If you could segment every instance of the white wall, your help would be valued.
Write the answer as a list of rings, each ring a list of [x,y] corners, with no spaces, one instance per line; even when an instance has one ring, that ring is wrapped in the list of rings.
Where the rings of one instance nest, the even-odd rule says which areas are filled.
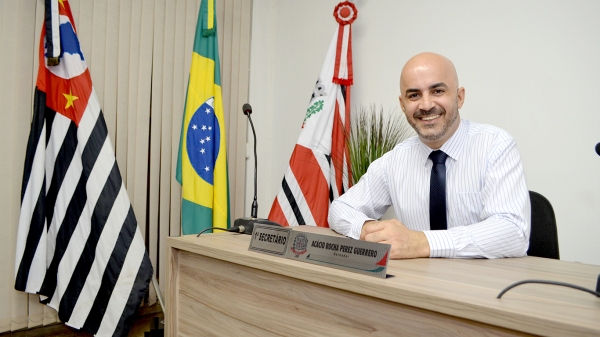
[[[352,94],[352,107],[373,103],[398,112],[398,77],[403,64],[418,52],[431,51],[443,54],[455,62],[461,85],[466,88],[466,101],[460,112],[462,117],[478,122],[493,124],[505,129],[515,137],[525,166],[529,188],[546,196],[553,204],[557,216],[561,259],[600,265],[600,158],[594,151],[594,145],[600,141],[600,87],[600,2],[595,0],[558,1],[526,0],[481,1],[477,0],[431,1],[355,0],[359,16],[353,26],[353,47],[355,79]],[[303,120],[310,96],[337,24],[332,15],[337,0],[306,0],[300,1],[254,0],[250,89],[250,101],[254,110],[253,118],[258,136],[259,180],[258,186],[259,216],[266,217],[279,187]],[[250,156],[246,194],[248,216],[252,192],[253,160]]]

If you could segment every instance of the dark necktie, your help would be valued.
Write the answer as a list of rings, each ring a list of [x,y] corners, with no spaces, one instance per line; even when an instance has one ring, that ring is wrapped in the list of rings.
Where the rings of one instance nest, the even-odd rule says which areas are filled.
[[[443,230],[447,229],[446,206],[446,169],[445,162],[448,156],[447,154],[440,150],[437,150],[430,153],[429,158],[432,160],[433,164],[430,181],[430,230]]]

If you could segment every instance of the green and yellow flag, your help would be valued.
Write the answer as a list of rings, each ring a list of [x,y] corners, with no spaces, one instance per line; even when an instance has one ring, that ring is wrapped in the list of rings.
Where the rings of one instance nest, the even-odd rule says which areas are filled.
[[[182,234],[193,234],[210,227],[228,228],[230,223],[229,214],[229,202],[225,123],[223,110],[215,8],[214,0],[203,0],[200,8],[196,31],[182,126],[176,175],[176,179],[182,186]]]

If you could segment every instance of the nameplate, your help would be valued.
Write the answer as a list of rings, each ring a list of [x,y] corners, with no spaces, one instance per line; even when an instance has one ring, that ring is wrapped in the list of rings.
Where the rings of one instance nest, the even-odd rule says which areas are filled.
[[[284,257],[289,240],[292,231],[291,228],[266,225],[255,223],[253,229],[251,241],[249,246],[249,250],[262,253]]]
[[[345,237],[320,234],[301,231],[292,231],[285,256],[287,258],[362,274],[367,275],[385,278],[391,245],[357,240]]]

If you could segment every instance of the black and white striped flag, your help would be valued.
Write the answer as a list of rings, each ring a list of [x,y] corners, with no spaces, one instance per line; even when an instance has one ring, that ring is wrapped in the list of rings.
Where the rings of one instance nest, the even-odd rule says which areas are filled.
[[[135,313],[145,294],[153,272],[141,233],[138,228],[131,204],[121,178],[98,99],[93,89],[90,74],[80,48],[68,1],[62,0],[58,6],[61,52],[58,66],[50,66],[45,61],[49,56],[44,45],[44,30],[40,42],[40,60],[35,92],[33,117],[25,161],[15,267],[15,289],[39,295],[42,302],[57,310],[60,320],[73,327],[98,336],[118,336],[127,335]]]

